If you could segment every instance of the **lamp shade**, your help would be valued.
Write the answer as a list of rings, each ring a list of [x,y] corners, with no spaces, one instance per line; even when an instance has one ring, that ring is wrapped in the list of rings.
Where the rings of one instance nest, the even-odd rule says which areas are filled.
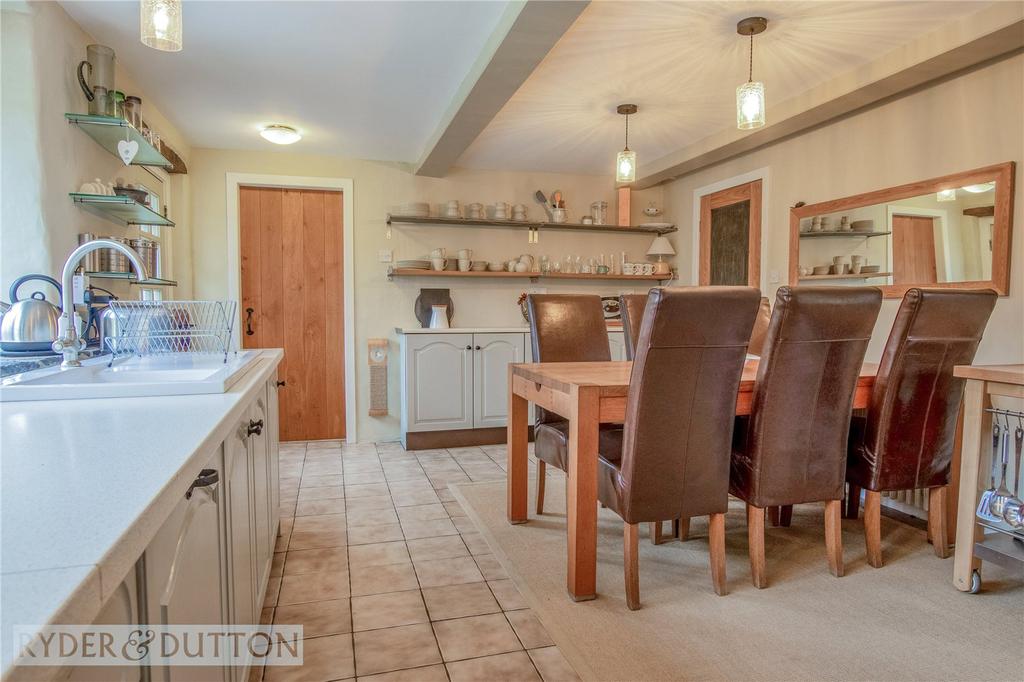
[[[675,251],[670,241],[665,236],[657,236],[652,242],[646,253],[649,256],[654,256],[675,255]]]
[[[764,84],[760,82],[747,82],[737,88],[736,102],[737,112],[737,128],[743,130],[759,128],[765,125],[765,93]]]
[[[163,51],[174,52],[182,50],[182,7],[181,0],[142,0],[140,4],[140,22],[141,42],[149,47]]]

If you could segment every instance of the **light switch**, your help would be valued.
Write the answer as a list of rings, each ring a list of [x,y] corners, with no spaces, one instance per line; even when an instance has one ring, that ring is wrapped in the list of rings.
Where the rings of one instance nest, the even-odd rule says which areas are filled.
[[[378,253],[378,259],[380,263],[391,263],[393,259],[393,254],[392,250],[388,249],[381,249]]]
[[[775,284],[780,282],[780,275],[779,271],[775,270],[771,270],[769,274],[769,283]]]

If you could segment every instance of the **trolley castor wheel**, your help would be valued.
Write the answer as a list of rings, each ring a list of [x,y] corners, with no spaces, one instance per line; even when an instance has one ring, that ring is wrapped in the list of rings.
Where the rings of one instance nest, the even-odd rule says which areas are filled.
[[[982,582],[979,570],[974,568],[971,575],[971,582],[969,592],[971,594],[978,594],[981,590]]]

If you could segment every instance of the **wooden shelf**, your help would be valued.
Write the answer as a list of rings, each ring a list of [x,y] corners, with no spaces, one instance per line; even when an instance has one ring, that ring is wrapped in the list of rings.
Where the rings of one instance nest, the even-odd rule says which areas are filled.
[[[442,271],[402,268],[396,268],[388,270],[388,278],[401,277],[431,277],[454,278],[491,278],[545,280],[554,280],[559,279],[568,280],[605,281],[640,281],[655,282],[672,280],[674,274],[662,275],[631,275],[559,273],[549,273],[545,274],[529,272],[523,273],[511,272],[471,271],[467,272],[455,271]]]
[[[623,234],[662,235],[678,231],[676,226],[660,227],[601,225],[570,223],[555,223],[539,221],[494,220],[435,217],[403,216],[388,214],[386,221],[388,225],[397,224],[417,224],[462,227],[483,227],[513,229],[536,229],[570,231],[607,232]]]
[[[160,153],[137,129],[122,118],[105,116],[71,113],[66,113],[65,117],[70,124],[76,125],[114,156],[120,158],[117,148],[118,142],[126,140],[134,140],[139,146],[138,151],[132,161],[132,165],[155,166],[170,169],[174,165]]]
[[[878,231],[872,232],[848,230],[849,231],[832,231],[810,232],[802,232],[798,235],[801,239],[808,238],[845,237],[869,238],[873,237],[890,235],[892,231]]]
[[[799,277],[799,281],[813,281],[836,280],[848,279],[863,280],[891,276],[892,272],[880,272],[878,273],[844,274],[814,275]]]
[[[144,205],[127,196],[86,194],[74,192],[69,194],[73,202],[107,219],[127,226],[142,225],[168,227],[173,227],[175,223]]]

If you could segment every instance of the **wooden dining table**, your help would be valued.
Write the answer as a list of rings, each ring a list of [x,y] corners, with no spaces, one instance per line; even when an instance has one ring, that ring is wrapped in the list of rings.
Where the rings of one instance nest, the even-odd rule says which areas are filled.
[[[507,517],[512,525],[528,522],[527,499],[528,477],[528,406],[530,402],[565,417],[569,423],[567,500],[567,591],[574,602],[596,598],[597,499],[598,432],[600,423],[624,423],[632,362],[516,363],[509,365]],[[736,415],[750,414],[754,386],[759,360],[750,358],[745,363],[736,404]],[[864,363],[858,380],[854,398],[854,408],[867,408],[877,368],[877,363]]]

